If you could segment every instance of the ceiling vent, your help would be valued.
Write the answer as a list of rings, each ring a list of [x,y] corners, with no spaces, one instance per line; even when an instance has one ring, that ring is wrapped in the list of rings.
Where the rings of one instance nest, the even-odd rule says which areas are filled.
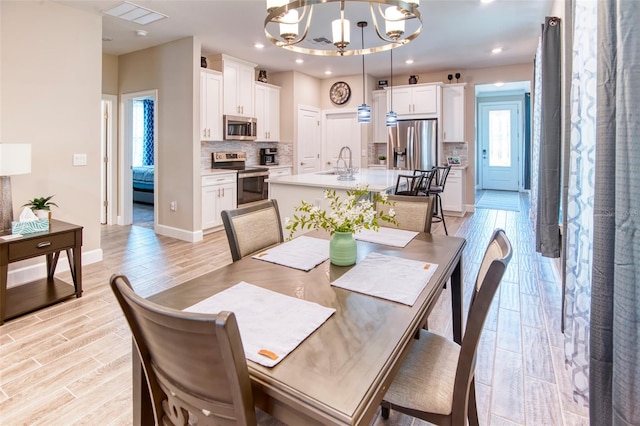
[[[102,13],[142,25],[146,25],[153,22],[163,19],[168,18],[168,16],[134,4],[126,1],[108,10],[101,11]]]
[[[313,42],[317,44],[332,44],[331,40],[330,40],[325,37],[318,37],[313,39]]]

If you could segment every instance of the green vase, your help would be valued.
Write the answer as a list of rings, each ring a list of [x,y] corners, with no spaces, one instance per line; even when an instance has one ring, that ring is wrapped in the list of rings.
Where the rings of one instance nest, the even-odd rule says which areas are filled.
[[[356,242],[351,232],[335,232],[332,236],[330,242],[329,255],[330,253],[330,262],[335,265],[340,266],[347,266],[355,264],[356,260],[357,250]]]

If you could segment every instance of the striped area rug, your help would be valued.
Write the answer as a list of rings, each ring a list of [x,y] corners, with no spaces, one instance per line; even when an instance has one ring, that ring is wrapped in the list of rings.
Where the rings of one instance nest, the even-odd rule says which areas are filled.
[[[519,193],[516,191],[506,191],[486,190],[479,200],[476,203],[476,208],[513,211],[519,211],[520,202]]]

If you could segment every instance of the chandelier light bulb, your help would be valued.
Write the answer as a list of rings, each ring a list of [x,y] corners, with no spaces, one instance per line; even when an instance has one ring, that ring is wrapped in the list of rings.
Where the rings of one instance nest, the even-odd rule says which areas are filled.
[[[332,28],[333,44],[340,50],[344,50],[350,42],[350,21],[345,19],[337,19],[332,22]]]
[[[394,40],[396,40],[401,37],[404,32],[405,28],[405,22],[404,20],[405,16],[396,6],[392,6],[385,9],[385,28],[387,36]]]
[[[299,35],[298,30],[298,25],[299,15],[298,10],[294,9],[290,9],[280,20],[280,36],[289,43],[295,39]]]

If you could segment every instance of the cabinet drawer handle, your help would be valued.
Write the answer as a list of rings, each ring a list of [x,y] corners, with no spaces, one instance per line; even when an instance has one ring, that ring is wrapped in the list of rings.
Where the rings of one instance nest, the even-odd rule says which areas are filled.
[[[51,245],[51,242],[47,241],[45,241],[37,244],[37,248],[43,248],[47,247]]]

